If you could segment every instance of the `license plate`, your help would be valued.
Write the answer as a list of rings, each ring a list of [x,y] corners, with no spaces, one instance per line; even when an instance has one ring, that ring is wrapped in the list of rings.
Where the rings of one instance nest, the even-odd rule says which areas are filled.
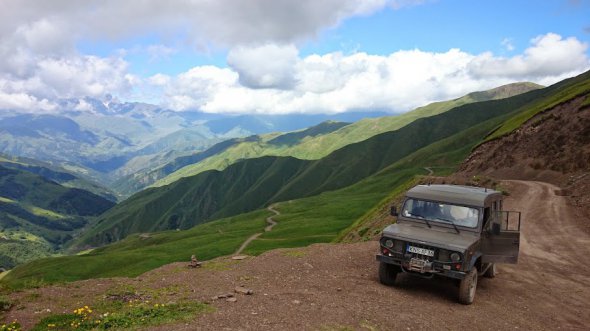
[[[409,252],[427,256],[434,256],[434,250],[432,250],[416,247],[412,246],[408,246],[408,247],[407,251]]]

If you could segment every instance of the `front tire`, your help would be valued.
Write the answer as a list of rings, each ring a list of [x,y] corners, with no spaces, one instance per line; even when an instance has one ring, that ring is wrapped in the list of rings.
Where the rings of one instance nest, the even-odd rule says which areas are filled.
[[[477,287],[478,271],[475,265],[466,275],[464,279],[461,280],[459,288],[459,302],[462,304],[469,305],[473,303],[475,297],[476,287]]]
[[[399,274],[399,269],[397,266],[389,264],[382,262],[380,262],[379,269],[379,279],[381,284],[389,286],[393,286],[395,283],[398,272]]]

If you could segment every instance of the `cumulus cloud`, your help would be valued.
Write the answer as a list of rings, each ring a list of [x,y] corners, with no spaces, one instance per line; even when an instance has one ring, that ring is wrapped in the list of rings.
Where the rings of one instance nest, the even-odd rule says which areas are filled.
[[[0,5],[0,38],[11,35],[23,25],[49,24],[53,27],[61,25],[70,27],[65,35],[74,39],[82,36],[100,38],[118,39],[145,33],[158,33],[165,37],[170,37],[169,33],[180,29],[195,43],[205,45],[209,43],[227,45],[273,42],[288,43],[315,36],[321,29],[337,25],[343,20],[352,16],[369,14],[397,1],[387,0],[298,0],[265,0],[243,1],[226,0],[204,1],[114,0],[90,0],[80,1],[58,0],[47,1],[25,0],[3,0]],[[52,18],[52,22],[47,21],[48,17]]]
[[[388,55],[374,55],[358,52],[347,55],[338,52],[300,57],[296,44],[314,37],[324,29],[337,26],[348,17],[371,14],[386,7],[397,8],[419,4],[429,0],[259,0],[245,1],[223,0],[210,1],[104,0],[70,1],[1,0],[0,8],[0,108],[52,111],[58,98],[100,97],[108,93],[125,98],[126,93],[140,100],[159,100],[165,105],[177,110],[198,109],[210,112],[305,113],[377,109],[403,111],[435,101],[453,98],[469,92],[523,80],[549,84],[587,70],[590,66],[587,54],[588,45],[575,38],[565,38],[551,33],[535,38],[524,52],[510,57],[490,53],[472,54],[456,49],[435,53],[417,49],[398,51]],[[157,37],[154,45],[143,48],[153,61],[173,55],[176,50],[169,45],[187,45],[206,50],[211,47],[228,48],[227,67],[198,66],[176,76],[157,74],[142,80],[130,74],[123,53],[102,57],[80,54],[75,47],[77,41],[118,40],[137,36]],[[510,49],[510,40],[506,40],[505,46]],[[80,109],[89,108],[82,103]]]
[[[8,109],[44,111],[52,111],[56,109],[56,105],[52,102],[46,99],[39,99],[26,93],[19,92],[13,93],[6,93],[0,88],[0,105],[0,109]],[[0,82],[0,87],[2,87],[2,82]]]
[[[295,83],[294,77],[295,73],[295,67],[299,59],[297,48],[293,45],[287,45],[283,46],[272,44],[255,47],[238,47],[231,50],[228,55],[227,60],[228,65],[234,69],[239,75],[240,82],[243,86],[253,88],[274,88],[285,89],[293,87]]]
[[[525,50],[523,54],[508,58],[502,57],[495,57],[490,53],[483,54],[475,59],[470,65],[470,71],[477,77],[523,78],[538,81],[550,81],[553,77],[578,70],[581,68],[587,68],[588,64],[588,59],[586,52],[588,45],[573,37],[564,39],[559,35],[552,33],[536,37],[532,41],[533,45]]]
[[[119,58],[103,58],[92,56],[75,56],[67,58],[40,57],[31,67],[32,74],[19,76],[13,75],[0,75],[0,105],[1,109],[16,109],[32,111],[50,111],[56,109],[55,104],[59,98],[77,98],[86,96],[101,97],[113,91],[117,91],[123,94],[139,84],[139,80],[127,72],[127,63]]]
[[[337,52],[323,55],[311,55],[303,58],[295,57],[295,50],[288,46],[243,48],[229,54],[231,68],[198,67],[171,79],[165,87],[164,103],[177,110],[198,109],[210,112],[254,113],[293,113],[342,112],[354,110],[380,109],[401,112],[435,101],[451,99],[473,91],[489,89],[501,85],[518,81],[530,81],[547,85],[590,69],[590,60],[586,54],[588,45],[574,38],[564,38],[552,33],[533,38],[531,44],[523,53],[510,57],[495,56],[491,53],[472,54],[456,49],[440,53],[426,52],[417,49],[398,51],[387,56],[371,55],[362,52],[346,55]],[[278,65],[265,65],[265,61],[279,57]]]
[[[112,93],[122,96],[135,85],[145,85],[127,72],[127,63],[122,59],[127,49],[109,59],[81,54],[75,49],[78,41],[119,41],[138,36],[158,39],[157,43],[142,50],[148,54],[151,61],[165,59],[177,52],[170,45],[182,45],[204,50],[211,48],[234,48],[229,59],[237,73],[231,72],[244,86],[255,88],[293,87],[292,73],[287,71],[298,58],[295,46],[275,46],[275,44],[289,45],[315,36],[324,29],[337,26],[344,19],[353,16],[370,14],[386,6],[394,0],[300,0],[258,0],[248,1],[218,0],[214,1],[102,0],[71,1],[67,0],[37,1],[33,0],[1,0],[0,7],[0,80],[2,90],[3,107],[29,109],[49,109],[53,98],[98,96],[102,93]],[[273,65],[262,63],[256,68],[245,67],[243,63],[255,61],[261,53],[272,54],[277,57]],[[208,69],[196,69],[176,77],[176,83],[189,80],[192,85]],[[165,77],[157,75],[146,80],[147,84],[160,85],[168,84]],[[184,105],[186,96],[174,95],[168,99],[172,104]],[[193,91],[192,95],[200,95],[203,91]]]
[[[176,110],[194,109],[198,109],[206,106],[209,101],[220,97],[223,99],[228,98],[233,98],[231,94],[236,92],[231,88],[239,86],[238,79],[238,74],[231,70],[226,68],[220,68],[213,66],[199,66],[179,75],[170,84],[166,93],[167,105]]]

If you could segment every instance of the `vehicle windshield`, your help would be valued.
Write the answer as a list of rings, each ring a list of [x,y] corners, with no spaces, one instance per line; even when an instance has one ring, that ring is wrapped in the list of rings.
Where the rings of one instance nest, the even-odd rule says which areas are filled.
[[[478,225],[479,210],[476,208],[450,204],[441,202],[436,202],[413,199],[407,199],[403,207],[401,214],[405,217],[420,219],[424,219],[428,221],[443,223],[449,224],[451,222],[458,226],[462,226],[467,227],[474,228]]]

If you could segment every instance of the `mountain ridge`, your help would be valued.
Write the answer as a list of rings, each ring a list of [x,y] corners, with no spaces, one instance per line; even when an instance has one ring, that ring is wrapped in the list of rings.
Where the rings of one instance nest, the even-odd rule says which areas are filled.
[[[507,84],[487,91],[473,92],[459,98],[447,101],[433,103],[400,115],[361,120],[332,132],[314,137],[307,137],[298,144],[290,146],[276,146],[271,143],[272,139],[263,139],[259,142],[252,142],[248,145],[244,144],[238,145],[191,165],[186,166],[155,182],[152,186],[160,186],[168,184],[180,178],[194,175],[207,170],[222,170],[230,164],[242,159],[268,155],[277,156],[291,156],[302,159],[312,160],[321,158],[338,149],[347,145],[365,140],[380,133],[396,130],[420,118],[439,114],[458,106],[478,101],[499,99],[537,89],[542,86],[527,82]]]
[[[88,231],[76,242],[76,246],[88,244],[94,245],[124,238],[130,231],[137,232],[171,229],[165,225],[182,224],[186,228],[207,220],[235,215],[239,213],[251,211],[277,201],[284,201],[318,194],[350,185],[382,169],[418,149],[484,120],[507,113],[512,109],[531,101],[545,90],[535,90],[510,98],[463,105],[437,115],[418,119],[396,131],[381,133],[364,141],[348,145],[319,160],[305,161],[292,158],[269,157],[257,159],[247,159],[234,164],[222,171],[208,171],[193,177],[189,177],[158,189],[154,188],[138,193],[100,217],[97,221],[97,228]],[[278,181],[281,185],[264,181],[277,173],[287,174]],[[257,171],[257,162],[268,162],[266,172]],[[256,183],[267,183],[257,191]],[[269,165],[280,166],[275,169]]]

